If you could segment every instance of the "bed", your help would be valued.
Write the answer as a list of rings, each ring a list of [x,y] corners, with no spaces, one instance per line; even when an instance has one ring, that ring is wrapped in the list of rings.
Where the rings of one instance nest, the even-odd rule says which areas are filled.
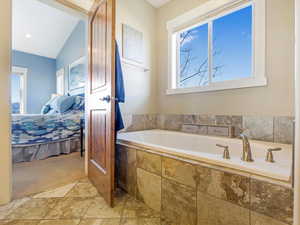
[[[66,105],[66,101],[54,101],[52,98],[43,108],[41,114],[34,114],[12,115],[12,149],[13,161],[14,163],[45,159],[52,156],[56,156],[62,154],[67,154],[81,150],[80,149],[80,134],[81,129],[84,125],[84,97],[80,96],[70,96],[71,101],[69,100]],[[57,109],[61,107],[65,107],[62,111]]]

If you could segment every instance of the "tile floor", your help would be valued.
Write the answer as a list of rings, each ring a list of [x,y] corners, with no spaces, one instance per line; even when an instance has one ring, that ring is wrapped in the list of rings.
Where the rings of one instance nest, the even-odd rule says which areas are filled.
[[[160,215],[146,206],[142,203],[137,201],[125,193],[120,191],[116,194],[115,207],[111,208],[105,203],[103,198],[98,193],[91,183],[86,178],[59,188],[20,199],[16,200],[5,206],[0,206],[0,225],[160,225]]]

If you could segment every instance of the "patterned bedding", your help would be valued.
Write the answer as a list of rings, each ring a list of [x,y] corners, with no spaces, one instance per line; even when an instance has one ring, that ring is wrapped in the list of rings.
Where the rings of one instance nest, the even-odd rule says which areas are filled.
[[[58,113],[54,114],[27,114],[23,115],[15,114],[12,115],[12,145],[31,145],[36,144],[53,142],[65,140],[80,135],[80,129],[83,124],[84,117],[84,98],[77,96],[75,103],[69,111],[62,114]]]
[[[76,112],[72,112],[65,114],[43,115],[12,115],[12,145],[23,145],[32,144],[45,143],[63,140],[79,135],[80,133],[81,124],[83,120],[83,112],[78,111]]]

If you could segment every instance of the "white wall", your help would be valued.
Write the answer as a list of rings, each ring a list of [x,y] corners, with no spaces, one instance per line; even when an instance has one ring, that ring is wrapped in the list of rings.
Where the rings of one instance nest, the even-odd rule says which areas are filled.
[[[11,165],[10,142],[10,106],[9,102],[10,96],[10,57],[11,35],[11,0],[2,0],[0,10],[0,26],[1,28],[0,35],[0,95],[0,147],[0,205],[9,202],[11,193]]]
[[[158,52],[157,56],[158,80],[158,93],[159,111],[163,113],[191,113],[241,115],[275,115],[290,116],[294,115],[294,88],[293,84],[294,68],[294,0],[267,0],[267,5],[266,52],[266,66],[268,82],[268,87],[263,87],[239,89],[205,93],[167,96],[165,93],[167,86],[167,67],[168,63],[167,52],[167,37],[166,22],[206,2],[208,0],[172,0],[171,2],[158,9],[157,26],[157,46]]]
[[[138,113],[156,113],[158,109],[158,105],[156,99],[157,88],[156,73],[156,20],[156,10],[144,0],[116,0],[116,38],[119,45],[120,53],[122,53],[122,22],[142,32],[144,37],[144,44],[145,66],[150,68],[150,72],[144,72],[140,69],[131,66],[123,65],[124,80],[125,84],[126,104],[121,104],[121,110],[123,114]]]

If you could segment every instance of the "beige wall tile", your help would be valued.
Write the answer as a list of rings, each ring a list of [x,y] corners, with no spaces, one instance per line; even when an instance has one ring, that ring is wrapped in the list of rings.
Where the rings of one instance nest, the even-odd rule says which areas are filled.
[[[244,116],[243,119],[243,129],[245,129],[244,133],[249,136],[249,138],[258,140],[267,141],[272,141],[274,140],[273,129],[273,117],[269,116]]]
[[[222,200],[217,199],[202,193],[198,191],[197,195],[197,199],[198,221],[198,225],[250,225],[250,212],[249,210]]]
[[[215,116],[216,120],[216,125],[232,125],[232,116],[226,115],[217,115]]]
[[[160,212],[161,208],[161,176],[156,175],[154,174],[138,168],[137,171],[137,198],[143,202],[155,211]]]
[[[208,126],[208,135],[219,136],[225,136],[225,137],[229,136],[229,128],[227,127],[220,127]]]
[[[177,225],[195,225],[197,220],[196,193],[195,189],[172,181],[167,179],[163,178],[162,183],[162,217],[172,222],[168,224]]]
[[[208,127],[203,125],[200,125],[199,127],[198,134],[203,135],[207,135],[208,131]]]
[[[249,224],[254,225],[288,225],[286,224],[281,222],[270,217],[251,211],[250,217],[251,219],[251,223]]]
[[[150,207],[143,203],[135,199],[136,198],[129,197],[129,198],[126,202],[122,216],[124,218],[158,218],[160,217],[160,213],[150,208]]]
[[[186,133],[190,133],[197,134],[199,131],[199,126],[197,125],[187,124],[183,124],[182,127],[181,131]]]
[[[250,207],[250,178],[239,175],[221,171],[209,168],[198,166],[197,171],[199,175],[199,179],[198,191],[204,193],[208,194],[217,198],[222,199],[243,207],[248,208]]]
[[[161,156],[154,154],[142,151],[137,151],[137,167],[144,169],[150,172],[154,173],[158,175],[161,175]]]
[[[285,223],[292,224],[293,220],[293,193],[292,189],[274,184],[268,183],[264,181],[253,179],[251,179],[251,195],[250,199],[251,203],[251,210],[268,216]]]
[[[197,115],[196,119],[196,123],[202,125],[216,125],[216,117],[213,115]]]
[[[196,123],[197,115],[190,114],[187,114],[183,115],[183,123],[188,124],[194,124]]]
[[[117,181],[118,185],[129,193],[134,196],[136,195],[136,150],[121,145],[117,145],[116,159],[117,169]]]
[[[188,124],[183,124],[182,126],[182,130],[180,131],[187,133],[198,134],[203,135],[207,135],[208,131],[207,130],[207,126],[203,125],[198,125],[194,124],[196,125]]]
[[[126,130],[127,131],[135,131],[144,130],[146,129],[145,124],[145,115],[141,114],[133,114],[130,122],[132,123],[130,124],[128,124]]]
[[[292,144],[293,140],[293,122],[294,118],[292,117],[275,117],[274,120],[274,142],[290,144]]]
[[[243,127],[242,120],[242,116],[232,115],[234,116],[224,115],[217,115],[216,118],[216,124],[219,125],[227,125],[234,126],[235,132],[235,136],[237,136],[241,133],[242,125]]]
[[[143,115],[145,116],[145,129],[156,129],[157,127],[157,114],[147,114]]]
[[[193,187],[195,188],[198,182],[198,175],[195,166],[191,164],[181,161],[165,157],[162,157],[162,176],[188,186]]]
[[[165,124],[165,115],[161,114],[158,114],[157,117],[157,129],[165,129],[164,122]]]
[[[183,115],[177,114],[179,115],[173,114],[168,114],[163,117],[165,117],[164,120],[164,128],[168,130],[178,131],[182,129],[181,128],[183,124]]]

